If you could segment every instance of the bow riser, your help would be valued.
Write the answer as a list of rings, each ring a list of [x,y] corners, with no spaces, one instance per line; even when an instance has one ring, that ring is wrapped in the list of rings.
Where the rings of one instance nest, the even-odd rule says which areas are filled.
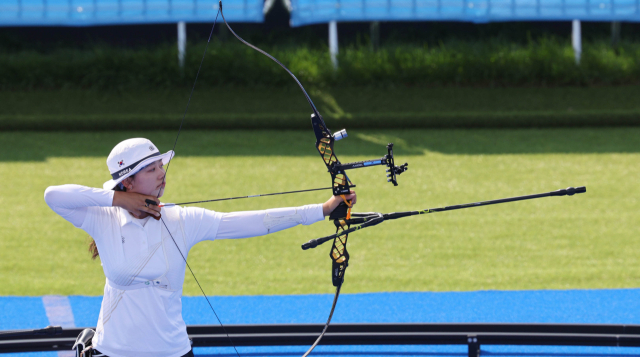
[[[329,255],[332,260],[332,281],[333,285],[337,287],[343,283],[345,271],[348,266],[349,255],[346,248],[348,236],[346,233],[345,235],[335,238]],[[342,230],[349,229],[349,225],[345,224],[345,226],[338,229],[337,233]]]
[[[331,175],[333,191],[334,196],[344,195],[350,193],[350,189],[353,185],[346,174],[343,169],[340,168],[341,164],[334,152],[334,147],[335,139],[322,120],[322,118],[312,114],[311,119],[313,128],[316,135],[316,148]]]
[[[348,233],[339,235],[335,238],[329,255],[332,261],[332,284],[337,287],[343,283],[345,271],[348,266],[349,255],[346,247],[347,245]],[[349,208],[346,204],[342,203],[331,213],[329,219],[332,219],[336,228],[336,234],[344,233],[346,231],[350,228],[350,222],[348,224]]]

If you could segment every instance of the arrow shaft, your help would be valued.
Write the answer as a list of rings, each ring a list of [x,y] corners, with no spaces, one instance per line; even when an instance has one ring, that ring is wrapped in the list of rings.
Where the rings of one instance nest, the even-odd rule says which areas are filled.
[[[170,207],[178,205],[187,205],[192,204],[212,202],[232,200],[250,198],[271,196],[297,193],[317,191],[324,190],[332,190],[332,187],[326,187],[324,188],[320,188],[301,190],[292,191],[288,191],[273,193],[260,194],[243,196],[232,197],[207,200],[197,201],[178,203],[172,203],[162,204],[158,207]],[[350,188],[356,187],[356,185],[351,185]]]

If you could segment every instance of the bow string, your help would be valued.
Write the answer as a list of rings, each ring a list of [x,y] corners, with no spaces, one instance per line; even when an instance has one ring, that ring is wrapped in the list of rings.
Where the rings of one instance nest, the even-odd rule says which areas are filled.
[[[268,57],[279,65],[292,77],[299,87],[312,110],[311,119],[313,129],[316,136],[316,147],[331,177],[331,187],[235,197],[180,203],[188,204],[267,196],[331,189],[334,196],[340,196],[343,201],[330,215],[329,219],[334,221],[336,231],[333,244],[329,254],[332,261],[332,282],[336,289],[330,313],[322,332],[303,357],[307,357],[319,343],[326,332],[334,312],[338,299],[349,259],[347,248],[347,241],[350,230],[351,212],[352,203],[346,197],[355,186],[348,177],[345,170],[382,165],[387,167],[387,181],[397,186],[397,176],[408,169],[408,163],[396,167],[394,160],[392,143],[387,144],[387,154],[378,159],[369,160],[342,164],[335,155],[334,148],[334,142],[348,136],[345,129],[334,134],[329,130],[319,112],[304,87],[296,77],[287,67],[274,57],[265,51],[249,43],[236,34],[226,20],[224,15],[222,1],[220,0],[218,9],[187,103],[173,148],[174,153],[181,132],[204,60],[219,15],[221,15],[225,25],[234,36],[244,44]],[[234,349],[237,356],[240,357],[236,347],[188,263],[185,255],[180,249],[162,217],[160,219],[169,233],[207,302]],[[181,204],[162,204],[161,207],[169,207]],[[164,183],[170,166],[169,161],[163,181]],[[147,199],[148,204],[157,204],[157,203]]]

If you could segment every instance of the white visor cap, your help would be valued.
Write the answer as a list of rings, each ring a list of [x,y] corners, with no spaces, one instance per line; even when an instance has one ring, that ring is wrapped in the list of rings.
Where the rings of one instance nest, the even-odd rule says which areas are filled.
[[[106,190],[114,189],[120,182],[136,173],[142,168],[153,162],[161,160],[165,166],[172,158],[174,155],[173,149],[161,155],[157,148],[150,140],[143,138],[134,138],[122,141],[113,148],[106,161],[107,165],[112,177],[112,179],[104,183],[103,188]]]

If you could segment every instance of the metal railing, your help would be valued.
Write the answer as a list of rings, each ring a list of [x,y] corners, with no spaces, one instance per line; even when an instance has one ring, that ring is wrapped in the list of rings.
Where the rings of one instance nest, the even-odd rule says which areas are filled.
[[[530,324],[498,323],[449,323],[445,324],[427,323],[400,323],[396,324],[332,324],[320,344],[325,345],[467,345],[469,357],[479,357],[481,345],[603,346],[634,347],[640,346],[640,325],[574,324]],[[235,346],[276,346],[311,345],[322,330],[323,324],[262,324],[258,325],[224,325]],[[70,350],[82,328],[63,329],[59,327],[50,327],[42,330],[0,331],[0,353]],[[209,325],[187,326],[187,331],[193,343],[193,347],[215,347],[230,346],[229,340],[222,327]]]

